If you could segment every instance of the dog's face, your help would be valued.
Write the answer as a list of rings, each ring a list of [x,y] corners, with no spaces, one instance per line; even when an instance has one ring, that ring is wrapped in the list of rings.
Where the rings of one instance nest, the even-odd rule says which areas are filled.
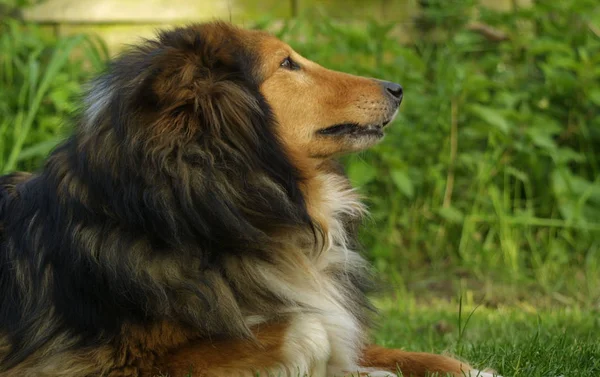
[[[392,121],[397,112],[403,96],[402,87],[398,84],[360,77],[329,70],[301,56],[288,45],[273,37],[261,33],[258,42],[261,84],[260,90],[273,110],[278,123],[278,132],[287,148],[304,157],[317,158],[327,158],[344,153],[363,150],[378,142],[383,136],[383,128]]]

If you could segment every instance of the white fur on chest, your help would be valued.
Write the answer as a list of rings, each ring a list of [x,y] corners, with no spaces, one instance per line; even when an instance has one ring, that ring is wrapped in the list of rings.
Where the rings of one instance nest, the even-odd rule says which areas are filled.
[[[244,267],[269,291],[291,303],[277,316],[284,316],[290,319],[290,325],[286,334],[283,351],[286,361],[273,371],[276,375],[295,377],[308,375],[314,377],[341,376],[350,371],[356,372],[359,354],[364,342],[364,330],[355,315],[348,310],[348,300],[352,300],[354,296],[344,291],[344,286],[339,282],[344,280],[344,272],[363,268],[365,263],[358,253],[350,249],[348,236],[343,222],[344,218],[361,216],[365,210],[356,193],[349,186],[345,178],[331,174],[323,174],[315,178],[320,188],[319,203],[311,203],[318,213],[311,215],[316,215],[326,231],[324,249],[318,254],[292,246],[292,250],[282,253],[279,264],[269,264],[254,260]],[[246,320],[249,327],[268,320],[268,316],[248,316]]]
[[[312,262],[318,276],[318,288],[307,297],[308,304],[316,310],[309,313],[304,312],[296,314],[289,332],[286,345],[291,361],[297,362],[308,357],[310,359],[300,363],[300,369],[313,376],[324,376],[343,375],[344,371],[356,371],[359,353],[364,341],[363,329],[353,314],[347,310],[344,301],[349,299],[333,279],[327,275],[327,270],[333,267],[339,270],[346,271],[353,268],[359,268],[365,263],[359,254],[349,248],[349,239],[342,221],[343,217],[359,217],[365,212],[365,208],[354,191],[348,185],[343,177],[325,174],[319,177],[323,195],[319,204],[320,217],[326,221],[327,235],[325,250],[316,257]]]

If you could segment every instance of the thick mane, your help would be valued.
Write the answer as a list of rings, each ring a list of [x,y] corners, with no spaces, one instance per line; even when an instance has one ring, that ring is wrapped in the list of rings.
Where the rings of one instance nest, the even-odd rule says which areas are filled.
[[[163,317],[201,332],[248,335],[236,287],[247,284],[223,270],[223,258],[273,260],[274,245],[282,243],[273,236],[294,230],[317,248],[316,227],[308,213],[300,187],[303,177],[290,161],[274,131],[275,121],[253,75],[252,64],[258,59],[245,50],[231,25],[214,24],[210,27],[175,29],[122,55],[92,85],[75,134],[53,153],[41,173],[14,187],[15,195],[2,194],[0,224],[5,223],[0,246],[0,332],[10,340],[11,348],[1,361],[0,373],[22,361],[59,334],[69,334],[70,341],[56,347],[71,347],[101,341],[111,342],[118,335],[122,323],[144,324]],[[275,305],[283,299],[257,287],[263,305]]]
[[[203,30],[178,29],[160,34],[158,41],[151,41],[116,60],[105,75],[98,80],[90,95],[90,111],[86,117],[95,124],[85,126],[78,138],[78,144],[90,155],[78,161],[79,171],[89,179],[90,186],[101,187],[107,199],[122,197],[123,201],[110,207],[121,209],[126,224],[143,224],[144,229],[172,235],[168,242],[204,241],[217,243],[221,240],[249,242],[259,242],[275,223],[284,226],[310,225],[311,221],[306,211],[304,200],[298,186],[302,178],[288,158],[274,132],[274,121],[270,110],[258,89],[248,63],[257,59],[242,48],[230,26],[218,24],[225,30],[208,29],[212,33],[204,37]],[[100,98],[107,106],[92,103],[106,88],[112,88]],[[122,192],[113,192],[126,188],[135,191],[124,197]],[[159,218],[163,221],[159,224],[145,224]],[[131,176],[131,172],[139,172],[139,176]],[[106,155],[107,150],[115,151],[110,155]],[[152,211],[151,217],[145,211]]]

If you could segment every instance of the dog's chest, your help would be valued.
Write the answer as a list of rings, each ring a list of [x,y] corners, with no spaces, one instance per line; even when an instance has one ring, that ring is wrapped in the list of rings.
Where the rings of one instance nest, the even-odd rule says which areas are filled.
[[[358,354],[364,340],[364,330],[358,318],[361,314],[352,311],[362,309],[353,301],[357,299],[351,277],[361,273],[365,266],[365,262],[361,256],[351,248],[353,235],[349,234],[348,223],[360,218],[366,211],[357,194],[349,185],[343,176],[325,174],[318,177],[321,191],[318,206],[319,216],[326,231],[326,249],[314,259],[318,276],[318,289],[312,301],[317,310],[315,315],[328,339],[329,357],[327,368],[331,373],[346,368],[351,368],[356,365]],[[306,337],[318,337],[319,326],[315,328],[313,323],[306,331]]]
[[[363,345],[365,333],[361,320],[363,307],[360,303],[364,298],[359,288],[355,286],[355,280],[365,269],[365,260],[351,248],[352,240],[347,224],[354,219],[359,219],[365,210],[358,197],[343,176],[324,174],[318,178],[319,195],[308,203],[312,216],[318,220],[325,238],[323,249],[317,253],[295,246],[281,254],[282,262],[274,264],[252,263],[255,275],[260,275],[262,287],[278,297],[284,297],[289,304],[279,308],[278,316],[285,316],[291,320],[284,347],[290,361],[310,375],[319,376],[328,371],[327,375],[356,366],[359,351]],[[268,320],[271,316],[263,312],[266,316],[261,315],[246,317],[246,323],[251,326]]]

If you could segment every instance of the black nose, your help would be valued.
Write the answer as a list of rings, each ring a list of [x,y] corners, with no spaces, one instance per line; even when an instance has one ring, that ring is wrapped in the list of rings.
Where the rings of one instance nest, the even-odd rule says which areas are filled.
[[[385,89],[385,91],[391,95],[392,97],[398,101],[401,101],[403,96],[403,89],[401,85],[396,83],[384,81],[383,80],[382,84]]]

